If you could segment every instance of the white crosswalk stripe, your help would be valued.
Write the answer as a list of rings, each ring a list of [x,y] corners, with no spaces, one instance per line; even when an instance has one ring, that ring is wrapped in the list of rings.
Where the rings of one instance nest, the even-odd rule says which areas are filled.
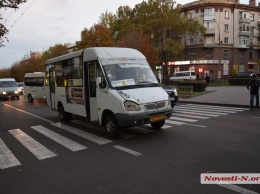
[[[41,144],[19,129],[15,129],[7,131],[11,134],[21,143],[32,153],[40,160],[50,158],[56,156],[56,154],[51,151]]]

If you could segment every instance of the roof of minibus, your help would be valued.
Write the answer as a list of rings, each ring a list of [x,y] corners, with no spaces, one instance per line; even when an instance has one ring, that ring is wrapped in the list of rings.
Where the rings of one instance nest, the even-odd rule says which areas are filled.
[[[83,61],[89,61],[101,59],[120,58],[126,57],[127,58],[136,58],[140,59],[140,58],[144,59],[145,57],[142,53],[137,50],[130,48],[110,47],[92,47],[84,49],[78,51],[61,56],[47,60],[45,64],[49,64],[58,61],[65,60],[71,58],[81,56],[83,53]]]

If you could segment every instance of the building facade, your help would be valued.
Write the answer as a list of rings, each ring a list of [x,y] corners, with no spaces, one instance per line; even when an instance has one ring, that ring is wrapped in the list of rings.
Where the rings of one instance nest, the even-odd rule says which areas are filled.
[[[218,79],[228,78],[231,74],[236,72],[251,71],[260,73],[259,59],[260,57],[260,38],[259,34],[260,26],[260,2],[257,6],[255,0],[250,0],[249,5],[240,4],[239,0],[201,0],[183,5],[177,5],[182,7],[182,14],[191,19],[198,20],[206,29],[205,35],[189,36],[188,35],[181,40],[185,47],[184,53],[185,59],[184,61],[175,61],[169,62],[168,67],[170,72],[189,70],[195,70],[197,74],[198,78],[203,78],[207,73],[213,80]]]

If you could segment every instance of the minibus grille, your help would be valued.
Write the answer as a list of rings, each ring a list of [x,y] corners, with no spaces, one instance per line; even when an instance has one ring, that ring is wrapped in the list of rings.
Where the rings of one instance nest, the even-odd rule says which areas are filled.
[[[163,102],[158,102],[146,104],[144,105],[147,110],[154,110],[162,108],[164,108],[166,103],[165,101],[161,101]]]

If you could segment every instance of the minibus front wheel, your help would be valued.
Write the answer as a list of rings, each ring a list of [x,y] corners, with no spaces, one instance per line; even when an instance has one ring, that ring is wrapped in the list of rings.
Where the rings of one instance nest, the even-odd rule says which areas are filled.
[[[164,126],[165,122],[165,120],[157,122],[154,123],[151,123],[152,129],[156,129],[155,130],[159,129]]]
[[[110,115],[106,116],[104,124],[105,128],[106,131],[109,137],[114,138],[118,138],[120,136],[120,132],[121,132],[120,128],[114,116],[113,115]]]

